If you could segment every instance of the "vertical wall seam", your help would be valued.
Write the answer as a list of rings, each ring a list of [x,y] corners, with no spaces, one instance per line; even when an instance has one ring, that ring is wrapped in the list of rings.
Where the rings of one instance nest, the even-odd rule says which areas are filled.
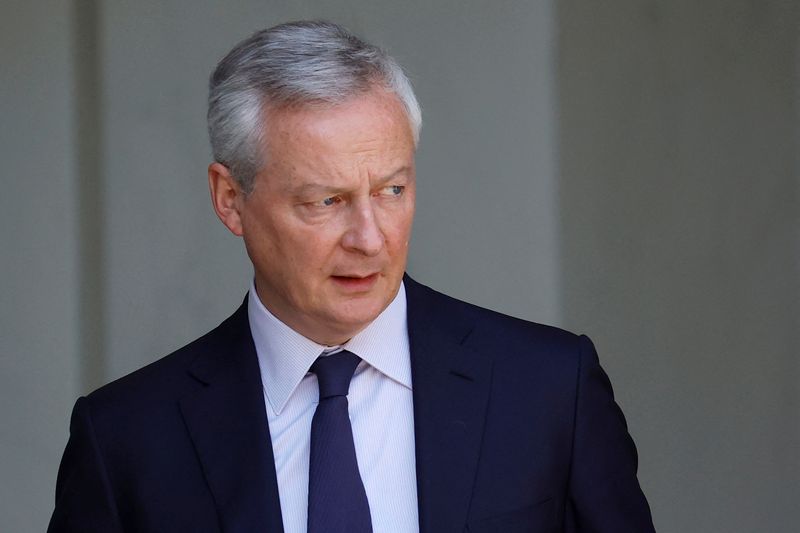
[[[105,321],[105,251],[104,242],[105,214],[103,167],[102,78],[100,65],[101,57],[99,30],[99,3],[95,0],[75,0],[73,4],[74,27],[75,101],[75,147],[76,153],[78,204],[78,265],[79,349],[78,360],[81,392],[85,393],[101,385],[107,376]]]
[[[563,226],[561,217],[563,212],[563,201],[561,193],[561,117],[560,76],[559,65],[561,44],[559,3],[555,0],[549,0],[547,4],[548,32],[548,63],[547,67],[548,91],[547,98],[550,103],[548,122],[549,126],[550,156],[551,205],[553,210],[551,214],[552,226],[552,269],[551,282],[554,286],[552,304],[554,308],[551,315],[554,325],[564,327],[566,323],[563,265],[564,261],[563,246]]]

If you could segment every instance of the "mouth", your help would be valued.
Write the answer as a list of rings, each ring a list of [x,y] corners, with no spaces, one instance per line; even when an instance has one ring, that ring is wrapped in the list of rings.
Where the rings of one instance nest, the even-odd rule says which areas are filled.
[[[367,275],[332,275],[331,278],[339,287],[348,291],[359,292],[367,291],[373,287],[379,276],[379,272]]]

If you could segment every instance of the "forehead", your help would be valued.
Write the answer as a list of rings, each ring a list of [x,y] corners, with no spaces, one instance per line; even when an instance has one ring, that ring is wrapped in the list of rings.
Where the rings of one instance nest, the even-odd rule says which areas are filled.
[[[352,155],[361,152],[376,155],[394,151],[413,151],[413,138],[409,121],[404,106],[394,94],[380,89],[375,89],[337,104],[311,104],[291,107],[267,108],[265,138],[268,159],[280,158],[288,153],[301,152],[308,156],[308,152],[329,157]]]

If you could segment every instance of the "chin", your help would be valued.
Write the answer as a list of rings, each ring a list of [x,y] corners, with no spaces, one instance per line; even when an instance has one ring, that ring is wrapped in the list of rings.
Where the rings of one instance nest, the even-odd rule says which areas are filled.
[[[391,300],[369,298],[369,301],[351,301],[333,317],[332,322],[339,324],[344,328],[355,333],[361,330],[371,323],[388,305]]]

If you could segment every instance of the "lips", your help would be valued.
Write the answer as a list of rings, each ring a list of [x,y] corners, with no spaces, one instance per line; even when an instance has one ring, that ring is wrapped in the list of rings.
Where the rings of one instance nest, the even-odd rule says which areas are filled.
[[[331,278],[338,286],[349,291],[363,291],[371,289],[377,280],[379,275],[377,272],[369,275],[332,275]]]

